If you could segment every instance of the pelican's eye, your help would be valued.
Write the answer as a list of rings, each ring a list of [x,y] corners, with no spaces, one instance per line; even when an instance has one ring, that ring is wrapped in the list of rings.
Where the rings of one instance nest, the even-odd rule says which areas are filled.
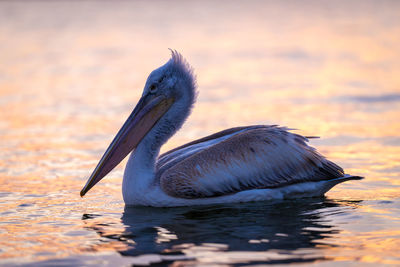
[[[155,84],[151,84],[149,88],[150,92],[151,93],[155,93],[157,90],[157,85]]]

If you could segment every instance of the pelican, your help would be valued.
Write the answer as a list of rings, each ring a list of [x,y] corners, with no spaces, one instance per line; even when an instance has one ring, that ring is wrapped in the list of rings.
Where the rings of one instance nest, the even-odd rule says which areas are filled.
[[[291,132],[286,127],[258,125],[230,128],[173,149],[159,156],[161,146],[180,129],[192,110],[197,94],[196,79],[192,68],[178,51],[171,50],[172,56],[166,64],[151,72],[146,82],[143,93],[138,103],[109,146],[80,193],[81,198],[131,152],[123,177],[122,192],[124,201],[127,206],[137,205],[163,207],[242,202],[293,198],[322,196],[335,185],[345,181],[364,178],[345,174],[342,168],[328,160],[307,144],[308,138]]]

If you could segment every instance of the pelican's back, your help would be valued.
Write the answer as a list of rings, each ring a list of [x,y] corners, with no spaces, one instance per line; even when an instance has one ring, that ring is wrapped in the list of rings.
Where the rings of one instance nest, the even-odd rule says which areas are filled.
[[[308,138],[288,132],[286,128],[274,126],[259,126],[239,127],[226,130],[190,143],[161,155],[156,167],[157,171],[156,177],[164,191],[170,196],[182,198],[201,198],[225,195],[251,189],[274,188],[305,182],[329,180],[345,176],[342,168],[320,155],[315,149],[307,145]]]

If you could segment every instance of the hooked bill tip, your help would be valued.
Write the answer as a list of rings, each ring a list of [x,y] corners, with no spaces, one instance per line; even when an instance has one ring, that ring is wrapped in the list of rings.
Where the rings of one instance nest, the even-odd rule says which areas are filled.
[[[81,190],[80,192],[80,196],[83,197],[84,196],[86,192],[83,191],[85,190]]]

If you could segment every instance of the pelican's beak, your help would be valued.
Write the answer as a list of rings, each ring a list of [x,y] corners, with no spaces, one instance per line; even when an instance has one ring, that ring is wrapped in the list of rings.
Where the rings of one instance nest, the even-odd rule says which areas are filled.
[[[122,161],[140,142],[158,121],[168,110],[175,99],[163,96],[143,95],[139,102],[115,137],[91,175],[86,184],[80,193],[81,197],[82,197],[96,184]]]

